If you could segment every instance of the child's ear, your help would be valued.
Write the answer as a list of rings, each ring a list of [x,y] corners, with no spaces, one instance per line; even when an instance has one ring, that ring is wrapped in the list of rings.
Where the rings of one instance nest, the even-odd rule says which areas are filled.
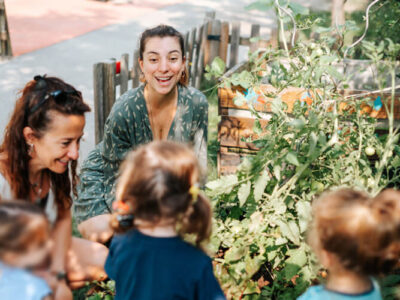
[[[320,261],[323,266],[327,269],[329,269],[333,265],[335,260],[332,253],[329,252],[325,250],[321,250],[320,255]]]

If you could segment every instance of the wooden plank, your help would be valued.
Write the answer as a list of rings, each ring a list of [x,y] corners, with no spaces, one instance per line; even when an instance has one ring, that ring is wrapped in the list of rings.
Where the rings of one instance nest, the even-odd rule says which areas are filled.
[[[210,21],[208,28],[208,33],[207,38],[205,43],[204,56],[204,65],[210,65],[214,59],[215,57],[219,56],[219,50],[221,42],[220,43],[221,29],[221,21],[219,20],[215,20],[211,22]]]
[[[133,67],[131,71],[132,87],[133,88],[135,88],[139,86],[140,82],[140,72],[141,74],[139,63],[139,51],[138,49],[134,51],[133,56]]]
[[[255,38],[259,38],[260,36],[260,25],[258,24],[252,24],[251,29],[251,35],[250,39]],[[259,47],[259,41],[253,42],[250,41],[250,52],[252,52],[256,51]]]
[[[221,25],[220,47],[219,50],[219,56],[225,63],[227,66],[228,43],[229,45],[229,22],[224,21]]]
[[[237,64],[238,62],[239,47],[240,35],[240,22],[236,21],[235,20],[232,24],[232,31],[230,45],[230,51],[229,68],[231,68]]]
[[[288,87],[278,93],[276,89],[271,85],[265,84],[255,91],[256,95],[250,100],[255,110],[262,112],[271,113],[271,104],[274,98],[268,96],[277,94],[287,106],[286,113],[292,113],[294,104],[298,101],[303,102],[307,105],[312,104],[312,95],[305,88]],[[220,88],[218,92],[219,106],[219,110],[226,109],[235,109],[248,110],[249,108],[247,104],[239,106],[234,104],[233,99],[236,94],[236,89],[243,93],[245,91],[238,87],[232,89]],[[387,119],[387,115],[384,106],[381,107],[379,111],[374,111],[371,106],[368,108],[366,104],[363,109],[364,113],[368,113],[372,117],[379,119]],[[363,91],[350,91],[346,90],[343,95],[352,95],[357,96],[357,94],[363,93],[362,99],[370,98],[372,101],[382,94],[378,93],[371,93]],[[400,93],[395,95],[394,116],[395,119],[400,120]],[[358,100],[356,99],[348,98],[347,102],[340,103],[340,110],[351,110],[352,103]],[[391,93],[383,93],[382,101],[387,101],[390,106]]]
[[[256,151],[249,150],[241,148],[229,147],[221,146],[217,154],[217,166],[218,176],[222,175],[226,175],[236,173],[237,167],[242,161],[245,156],[251,155],[255,155]]]
[[[120,62],[120,93],[121,95],[125,93],[128,89],[129,73],[129,54],[125,54],[122,54]]]
[[[190,31],[189,31],[185,33],[184,38],[184,52],[183,54],[185,58],[185,64],[187,75],[188,77],[189,75],[189,58],[188,60],[189,54],[188,50],[189,48],[189,39]]]
[[[191,86],[195,86],[196,79],[197,75],[198,65],[199,55],[201,44],[204,26],[205,25],[202,25],[197,28],[196,32],[196,36],[194,45],[192,61],[192,66],[190,80],[189,82]]]
[[[195,45],[196,36],[196,32],[197,30],[195,26],[190,32],[188,42],[188,46],[186,50],[188,54],[187,54],[186,58],[187,64],[187,68],[189,79],[189,85],[192,71],[193,57],[193,53]]]
[[[106,120],[108,116],[115,101],[116,96],[115,73],[115,67],[116,63],[115,60],[111,59],[104,63],[104,73],[103,88],[105,100],[104,113],[104,119]]]
[[[194,80],[194,87],[198,88],[199,90],[204,70],[204,49],[206,44],[207,38],[207,29],[209,25],[210,22],[206,22],[208,23],[202,25],[200,31],[200,35],[199,33],[200,38],[199,43],[200,47],[198,53],[198,58],[196,64],[196,72]]]
[[[218,139],[221,146],[227,146],[231,147],[244,148],[254,150],[258,149],[250,142],[244,141],[244,139],[256,139],[259,137],[253,132],[253,128],[255,120],[254,118],[235,117],[227,116],[221,116],[221,120],[218,127]],[[260,120],[261,126],[264,128],[268,122],[267,120]]]
[[[95,143],[97,144],[101,141],[103,137],[105,120],[104,115],[104,103],[103,84],[104,76],[103,72],[104,64],[102,63],[98,63],[93,66],[93,80],[94,102],[95,136]]]
[[[8,58],[12,56],[11,40],[10,37],[7,19],[6,10],[4,0],[0,0],[0,8],[1,6],[0,13],[0,57],[3,58]]]

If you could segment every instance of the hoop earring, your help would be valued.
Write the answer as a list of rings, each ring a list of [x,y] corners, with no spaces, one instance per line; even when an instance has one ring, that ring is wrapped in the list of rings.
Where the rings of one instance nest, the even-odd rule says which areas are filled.
[[[34,151],[34,145],[32,144],[28,144],[28,148],[27,152],[30,157],[33,153]]]
[[[140,82],[145,83],[146,83],[146,80],[143,72],[140,72],[139,79]]]

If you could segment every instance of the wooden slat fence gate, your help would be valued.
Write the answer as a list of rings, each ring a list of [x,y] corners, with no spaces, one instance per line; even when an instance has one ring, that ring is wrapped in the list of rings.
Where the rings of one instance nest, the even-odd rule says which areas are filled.
[[[186,63],[189,76],[189,85],[199,89],[203,78],[204,69],[207,64],[211,64],[214,58],[218,56],[225,61],[228,69],[238,65],[239,57],[239,46],[248,46],[252,52],[260,46],[264,46],[272,44],[270,41],[259,39],[254,42],[251,38],[260,37],[260,24],[252,24],[251,31],[247,36],[241,36],[241,26],[240,22],[228,22],[215,19],[215,12],[212,11],[207,13],[203,24],[193,28],[184,35]],[[123,54],[120,60],[112,59],[94,64],[93,68],[95,120],[95,140],[96,144],[102,140],[105,121],[117,97],[127,91],[129,84],[134,88],[140,85],[140,70],[138,62],[139,54],[139,50],[134,50],[132,57],[132,68],[129,67],[129,54]]]
[[[0,0],[0,57],[1,59],[6,58],[10,58],[12,55],[12,51],[10,37],[8,26],[6,11],[4,0]]]

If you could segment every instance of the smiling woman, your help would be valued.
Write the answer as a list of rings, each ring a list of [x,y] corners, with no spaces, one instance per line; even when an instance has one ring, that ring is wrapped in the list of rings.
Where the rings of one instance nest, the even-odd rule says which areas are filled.
[[[103,267],[108,251],[103,245],[97,244],[81,239],[71,238],[71,192],[76,193],[76,168],[79,155],[79,144],[82,136],[85,123],[84,114],[90,110],[87,104],[83,102],[81,94],[70,85],[55,77],[35,76],[34,80],[28,82],[22,91],[10,120],[6,128],[3,142],[0,148],[0,198],[25,199],[42,207],[52,227],[51,235],[54,243],[51,266],[49,270],[41,270],[40,274],[47,280],[54,293],[55,299],[72,300],[70,288],[78,287],[84,285],[86,280],[91,280],[105,278]]]
[[[78,199],[74,202],[75,216],[80,224],[78,228],[84,237],[93,240],[104,242],[110,239],[113,233],[109,224],[112,203],[115,197],[115,188],[116,178],[120,164],[130,150],[154,140],[171,140],[184,143],[190,143],[197,155],[204,172],[207,164],[207,140],[208,104],[204,95],[194,88],[186,87],[188,79],[185,67],[184,44],[182,35],[172,27],[165,25],[160,25],[154,28],[144,31],[140,40],[140,54],[139,63],[142,73],[141,80],[144,84],[135,89],[130,90],[120,97],[114,105],[106,122],[103,140],[89,155],[82,166],[78,191]]]

